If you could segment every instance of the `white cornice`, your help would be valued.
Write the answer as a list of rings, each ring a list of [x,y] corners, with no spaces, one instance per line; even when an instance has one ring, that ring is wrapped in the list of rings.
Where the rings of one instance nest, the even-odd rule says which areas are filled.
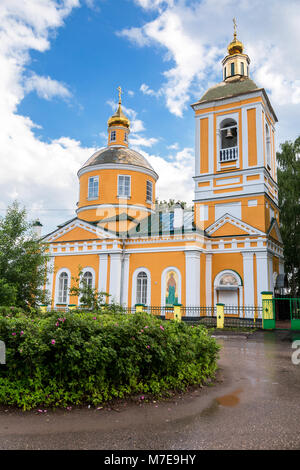
[[[158,179],[158,177],[157,173],[153,170],[140,166],[135,165],[123,164],[122,163],[114,164],[106,163],[108,164],[102,164],[87,166],[80,169],[77,174],[78,176],[79,177],[86,173],[93,172],[91,171],[112,170],[118,170],[133,171],[146,174],[153,177],[156,182]]]
[[[83,211],[89,210],[93,210],[111,208],[124,208],[142,211],[149,213],[155,213],[155,211],[146,207],[147,206],[140,206],[136,205],[112,203],[113,204],[107,204],[89,205],[83,206],[77,209],[76,212],[78,214]]]
[[[88,223],[82,220],[77,219],[72,221],[64,226],[59,228],[55,231],[43,238],[43,241],[50,243],[56,240],[67,233],[71,231],[75,228],[81,228],[97,236],[102,239],[110,239],[115,238],[115,235],[107,231],[106,231],[99,227],[94,227]]]

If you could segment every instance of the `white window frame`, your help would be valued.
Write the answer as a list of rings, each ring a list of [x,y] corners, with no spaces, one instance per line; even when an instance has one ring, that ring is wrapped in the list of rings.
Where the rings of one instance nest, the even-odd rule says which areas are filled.
[[[133,308],[137,302],[137,285],[138,275],[143,272],[147,275],[147,306],[151,306],[151,274],[150,272],[147,268],[143,267],[138,267],[134,272],[132,278],[132,298],[131,303]]]
[[[68,306],[69,304],[70,293],[69,292],[71,280],[71,273],[69,269],[67,268],[62,268],[57,272],[56,276],[55,289],[55,305],[60,304],[62,304]],[[59,292],[60,294],[60,277],[63,273],[67,274],[68,278],[67,279],[67,292],[66,301],[64,302],[60,301]]]
[[[146,202],[152,203],[153,197],[153,185],[152,181],[148,180],[146,182]],[[148,185],[150,185],[151,191],[151,196],[149,199],[148,194]]]
[[[131,176],[129,175],[118,175],[118,198],[124,198],[122,199],[130,198],[131,196]],[[121,178],[125,178],[125,182],[126,180],[127,177],[129,180],[129,194],[121,194],[120,191],[120,187],[123,186],[126,187],[126,183],[125,183],[122,185],[120,184],[120,180]]]
[[[116,131],[114,130],[113,129],[110,133],[110,142],[115,142],[116,140]]]
[[[124,140],[127,144],[128,142],[128,132],[125,132],[124,136]]]
[[[88,200],[94,200],[98,199],[99,195],[99,176],[90,176],[88,180]],[[95,190],[94,192],[95,186],[95,182],[97,182],[97,193],[95,196]],[[90,195],[92,189],[93,191],[92,195],[91,193]],[[91,181],[92,180],[94,181]]]
[[[233,166],[228,168],[239,168],[240,166],[240,158],[239,137],[239,130],[240,124],[239,117],[238,113],[229,113],[227,114],[218,116],[217,119],[217,171],[221,170],[220,154],[221,146],[221,125],[224,120],[231,119],[233,120],[238,124],[236,125],[237,129],[237,159],[231,161]]]

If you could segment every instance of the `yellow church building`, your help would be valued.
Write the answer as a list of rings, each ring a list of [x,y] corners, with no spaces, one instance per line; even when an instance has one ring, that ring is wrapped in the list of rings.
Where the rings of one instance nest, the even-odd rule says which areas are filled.
[[[155,205],[157,173],[143,156],[129,147],[130,122],[122,110],[120,93],[118,110],[108,121],[108,145],[91,156],[78,171],[80,189],[76,212],[76,216],[42,239],[49,244],[50,261],[47,288],[51,294],[52,307],[65,306],[78,303],[78,299],[70,296],[69,289],[80,268],[89,285],[110,294],[109,300],[130,307],[140,304],[165,307],[179,303],[186,307],[211,307],[219,303],[240,307],[232,312],[243,317],[254,315],[243,307],[261,305],[260,291],[273,291],[277,275],[284,273],[283,250],[279,227],[278,192],[276,172],[275,135],[276,115],[264,89],[258,87],[250,78],[250,60],[235,32],[233,41],[228,45],[228,54],[223,60],[223,81],[208,90],[199,101],[191,105],[195,115],[195,162],[193,207],[186,210],[179,205],[170,210],[161,210]]]

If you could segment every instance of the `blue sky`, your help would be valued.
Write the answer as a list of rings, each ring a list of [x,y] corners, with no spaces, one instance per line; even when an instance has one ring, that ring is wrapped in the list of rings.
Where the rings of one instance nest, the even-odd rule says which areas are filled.
[[[44,225],[44,233],[54,229],[56,225],[73,217],[78,194],[77,170],[95,150],[106,145],[107,120],[115,109],[117,98],[117,86],[122,85],[124,107],[132,122],[131,146],[145,155],[160,176],[157,187],[159,199],[172,198],[193,201],[194,119],[190,104],[199,99],[206,89],[221,80],[221,61],[232,36],[232,11],[238,18],[238,36],[244,43],[251,60],[251,76],[258,85],[266,88],[279,119],[277,130],[277,145],[284,140],[296,138],[299,134],[300,110],[300,55],[286,44],[300,44],[300,23],[299,1],[255,0],[33,0],[24,3],[17,0],[2,0],[0,14],[0,137],[2,170],[0,174],[0,215],[8,204],[17,199],[28,208],[29,217],[39,217]]]

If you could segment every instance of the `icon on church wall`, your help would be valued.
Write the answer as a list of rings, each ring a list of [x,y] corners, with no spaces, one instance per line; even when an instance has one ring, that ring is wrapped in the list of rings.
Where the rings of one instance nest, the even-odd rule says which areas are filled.
[[[176,272],[174,271],[170,271],[167,273],[166,280],[166,305],[169,306],[173,305],[177,303],[178,303],[178,276]]]

